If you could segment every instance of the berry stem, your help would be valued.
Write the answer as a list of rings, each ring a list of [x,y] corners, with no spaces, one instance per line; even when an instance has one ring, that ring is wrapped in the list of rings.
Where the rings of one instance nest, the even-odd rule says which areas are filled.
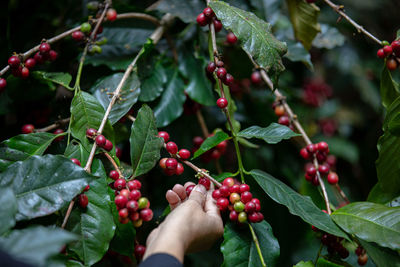
[[[50,125],[43,128],[37,129],[35,129],[35,132],[47,132],[55,129],[69,122],[70,120],[70,118],[64,118],[66,119],[61,119]]]
[[[259,256],[261,263],[263,267],[267,267],[266,262],[265,264],[264,258],[261,251],[259,242],[257,237],[251,224],[249,222],[249,228],[252,235],[253,241],[256,246],[257,252]]]
[[[61,227],[63,229],[64,229],[68,221],[70,215],[72,211],[73,205],[74,207],[75,199],[73,199],[70,203],[69,205],[66,213],[62,224]]]
[[[343,199],[348,205],[350,202],[346,195],[337,182],[335,186],[336,189],[339,193]]]
[[[218,188],[222,186],[222,184],[220,183],[212,177],[206,172],[205,172],[201,169],[189,161],[185,160],[179,160],[182,162],[186,165],[193,169],[194,170],[198,173],[207,178],[217,186]]]
[[[123,175],[119,167],[113,158],[109,153],[105,152],[104,153],[104,154],[106,157],[110,162],[113,166],[114,168],[118,173],[120,177],[123,177]]]

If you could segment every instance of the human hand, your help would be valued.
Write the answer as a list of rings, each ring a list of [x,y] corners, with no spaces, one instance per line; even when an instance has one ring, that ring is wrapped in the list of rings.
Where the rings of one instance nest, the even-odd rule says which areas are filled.
[[[160,226],[152,231],[147,240],[147,247],[144,259],[155,253],[167,253],[176,257],[179,261],[183,262],[184,254],[209,248],[223,233],[223,223],[218,209],[212,196],[213,185],[208,192],[203,185],[198,185],[194,187],[189,197],[187,197],[186,188],[194,183],[189,182],[184,185],[176,184],[173,189],[167,191],[166,198],[170,205],[171,212]]]

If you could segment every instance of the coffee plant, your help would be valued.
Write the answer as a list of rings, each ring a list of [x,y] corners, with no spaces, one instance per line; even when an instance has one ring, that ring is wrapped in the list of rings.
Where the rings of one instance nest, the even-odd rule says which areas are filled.
[[[400,36],[397,1],[355,1],[344,6],[328,0],[246,0],[224,1],[208,0],[106,1],[42,1],[11,1],[2,10],[8,30],[2,33],[0,83],[0,115],[2,126],[0,150],[0,248],[17,259],[38,266],[134,266],[140,262],[145,252],[146,237],[169,213],[164,193],[175,184],[193,181],[209,188],[214,183],[212,195],[221,213],[225,227],[223,238],[209,251],[186,255],[184,265],[191,266],[391,266],[400,266],[400,125],[400,90],[399,86]],[[194,186],[188,186],[185,192],[189,195]]]

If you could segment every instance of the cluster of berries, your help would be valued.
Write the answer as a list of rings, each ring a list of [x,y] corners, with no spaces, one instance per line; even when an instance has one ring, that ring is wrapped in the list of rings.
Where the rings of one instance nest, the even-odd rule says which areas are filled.
[[[227,146],[228,145],[227,141],[222,141],[217,145],[213,148],[201,155],[201,160],[206,163],[207,163],[213,160],[217,160],[226,152]],[[204,141],[203,137],[197,136],[193,138],[193,145],[192,152],[195,153],[200,147]],[[213,134],[209,135],[212,136]]]
[[[113,146],[112,142],[105,138],[105,136],[97,133],[97,130],[92,128],[88,128],[86,132],[86,136],[91,139],[94,139],[97,146],[98,146],[109,152],[110,151],[112,150]]]
[[[211,23],[213,23],[215,31],[216,32],[217,32],[221,31],[222,27],[222,24],[220,20],[219,20],[215,17],[215,13],[213,11],[210,7],[206,7],[203,11],[203,12],[198,15],[196,19],[197,23],[202,27],[207,25]]]
[[[313,107],[318,107],[322,105],[326,100],[332,96],[332,88],[322,80],[320,79],[314,79],[310,81],[307,81],[303,86],[302,101],[306,104]]]
[[[145,253],[146,249],[146,247],[144,245],[136,244],[134,248],[134,254],[137,262],[140,262],[142,259]]]
[[[240,223],[244,223],[248,221],[254,223],[261,222],[264,218],[263,214],[260,212],[261,208],[260,202],[258,198],[253,198],[249,185],[245,184],[241,184],[230,177],[224,179],[222,186],[217,189],[213,190],[212,196],[217,202],[216,204],[221,211],[230,210],[229,217],[231,221]],[[199,180],[199,184],[203,184],[208,190],[210,185],[210,181],[204,177]]]
[[[392,71],[396,69],[400,63],[400,40],[395,40],[390,45],[387,41],[383,41],[385,42],[385,46],[377,51],[377,56],[380,58],[387,58],[386,63],[387,70],[388,69]]]
[[[104,3],[103,3],[96,1],[92,1],[88,3],[87,4],[86,6],[89,11],[97,12],[96,13],[96,18],[100,18],[104,8]],[[117,14],[116,10],[112,8],[108,8],[106,14],[107,20],[110,21],[115,21],[117,18]]]
[[[319,164],[318,171],[322,177],[327,175],[327,180],[329,184],[334,185],[338,183],[339,179],[338,175],[334,172],[330,171],[336,162],[336,158],[332,158],[330,157],[328,161],[329,147],[327,143],[322,141],[316,144],[310,144],[300,150],[300,155],[306,160],[312,160],[314,156],[315,156]],[[305,179],[313,184],[313,185],[318,186],[319,182],[317,175],[317,170],[312,163],[305,164]]]
[[[176,175],[180,175],[184,172],[184,168],[182,164],[177,161],[176,157],[180,157],[179,158],[184,160],[189,159],[191,154],[189,150],[185,149],[180,149],[178,152],[178,147],[175,142],[169,141],[171,142],[168,142],[170,137],[168,133],[164,131],[160,131],[158,134],[159,137],[163,138],[165,145],[165,147],[167,151],[173,157],[167,158],[162,158],[159,162],[159,166],[163,169],[165,174],[169,176]]]
[[[85,208],[88,206],[89,202],[89,200],[86,194],[83,193],[86,192],[91,188],[89,187],[91,186],[87,185],[86,186],[81,194],[79,194],[77,198],[78,198],[78,202],[80,207]],[[71,158],[71,161],[76,164],[76,165],[81,166],[81,162],[77,159],[75,158]]]
[[[231,74],[227,73],[227,71],[224,67],[224,62],[220,60],[219,59],[216,63],[212,62],[209,62],[206,68],[206,71],[208,76],[212,76],[215,71],[216,71],[216,75],[225,85],[230,86],[234,84],[234,78]],[[228,100],[223,97],[222,97],[218,99],[216,103],[219,108],[223,109],[227,107],[228,105]]]
[[[294,131],[294,127],[291,122],[291,120],[286,111],[283,104],[279,101],[275,101],[272,105],[272,107],[277,117],[278,115],[278,122],[279,124],[287,126]]]
[[[333,235],[327,233],[323,233],[321,237],[321,243],[328,247],[327,248],[329,254],[333,255],[337,253],[340,257],[344,259],[348,257],[349,255],[349,251],[344,247],[342,243],[343,239],[342,237],[337,237]]]

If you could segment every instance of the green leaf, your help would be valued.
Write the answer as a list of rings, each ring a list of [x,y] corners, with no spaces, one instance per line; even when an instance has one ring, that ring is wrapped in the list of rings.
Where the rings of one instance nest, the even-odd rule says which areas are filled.
[[[264,128],[262,128],[258,126],[252,126],[241,131],[237,134],[239,137],[250,138],[256,138],[264,140],[267,143],[271,144],[275,144],[283,140],[284,139],[290,139],[291,137],[300,136],[300,134],[298,134],[294,133],[291,129],[283,125],[276,123],[271,123],[268,127]]]
[[[399,89],[399,84],[396,83],[393,79],[390,72],[387,68],[385,63],[385,65],[382,71],[380,82],[380,92],[382,101],[382,105],[387,109],[393,102],[394,100],[400,96]]]
[[[298,262],[295,266],[294,264],[294,267],[314,267],[314,265],[312,261],[311,260],[306,262],[302,261]]]
[[[139,84],[140,86],[139,80],[136,73],[134,71],[127,79],[124,85],[121,89],[120,97],[114,104],[111,110],[108,118],[111,124],[114,124],[120,120],[131,108],[137,101],[140,93]],[[91,88],[91,90],[104,109],[105,110],[107,109],[111,100],[112,96],[110,93],[114,92],[117,87],[122,79],[124,75],[123,73],[116,73],[102,79]]]
[[[227,172],[222,172],[224,173],[212,175],[213,178],[220,182],[222,182],[225,178],[229,177],[233,177],[234,175],[233,173]]]
[[[332,213],[332,219],[343,229],[347,232],[369,242],[374,242],[381,246],[393,249],[400,249],[400,207],[392,207],[392,208],[379,204],[367,202],[355,202],[341,208]]]
[[[58,210],[68,204],[94,177],[65,157],[57,155],[47,155],[43,156],[34,156],[24,161],[16,162],[0,174],[0,186],[10,186],[14,192],[17,199],[18,211],[16,218],[18,222],[20,220],[30,219],[50,214]]]
[[[155,122],[155,118],[151,109],[147,105],[143,105],[139,111],[135,121],[132,125],[131,131],[130,142],[130,149],[132,166],[133,172],[133,176],[136,177],[145,173],[146,173],[154,167],[160,157],[160,150],[163,144],[163,139],[158,137],[158,133]]]
[[[100,177],[90,184],[90,190],[85,193],[89,199],[89,203],[86,209],[74,209],[67,224],[67,229],[80,236],[79,240],[71,244],[69,248],[78,255],[85,265],[92,265],[100,260],[107,251],[115,230],[115,226],[111,210],[111,205],[112,205],[108,191],[108,186],[106,180],[107,176],[100,160],[95,160],[92,167],[94,176],[95,175]]]
[[[319,267],[353,267],[352,265],[348,264],[348,263],[338,259],[332,258],[328,258],[324,256],[318,258],[317,265]]]
[[[290,18],[293,28],[296,39],[301,42],[306,50],[310,50],[313,41],[318,32],[320,32],[320,26],[318,23],[318,18],[320,10],[315,4],[310,4],[303,0],[286,0],[289,12]]]
[[[55,138],[64,134],[56,135],[49,133],[42,132],[44,133],[39,133],[23,134],[15,136],[10,139],[3,141],[0,145],[0,171],[4,171],[7,167],[17,161],[21,161],[25,160],[34,155],[42,155]]]
[[[64,156],[70,159],[72,158],[76,158],[77,159],[81,162],[81,166],[85,166],[89,156],[90,152],[85,149],[82,145],[82,144],[78,142],[75,140],[73,140],[67,147],[64,153]]]
[[[341,46],[343,45],[345,41],[345,37],[338,31],[336,27],[332,27],[326,24],[321,24],[321,32],[317,34],[315,38],[312,43],[313,46],[319,48],[323,48],[332,49],[336,47]]]
[[[11,228],[14,227],[15,223],[15,216],[17,212],[17,200],[13,192],[10,188],[0,188],[0,235],[2,234]]]
[[[250,266],[261,266],[260,259],[249,229],[238,229],[236,224],[228,223],[225,225],[224,236],[224,241],[221,246],[221,251],[224,257],[224,262],[223,266],[245,267]],[[280,251],[279,243],[272,233],[272,227],[265,221],[260,222],[262,223],[252,224],[252,226],[261,245],[261,251],[267,266],[275,266],[279,257]]]
[[[364,249],[366,250],[369,257],[377,266],[382,267],[399,267],[400,265],[400,257],[398,253],[389,249],[380,247],[374,243],[370,243],[360,239],[359,240]]]
[[[5,251],[14,257],[28,263],[42,266],[46,266],[46,262],[50,257],[59,253],[63,246],[67,243],[77,239],[76,236],[59,228],[38,226],[27,228],[20,230],[14,230],[6,237],[0,238],[0,246],[4,252]]]
[[[141,89],[139,99],[139,101],[145,102],[149,102],[154,100],[160,96],[163,91],[166,84],[168,80],[167,71],[163,65],[161,59],[153,64],[149,63],[149,66],[151,66],[151,71],[148,76],[141,77],[139,71],[139,76],[141,83]]]
[[[229,135],[222,131],[217,131],[214,135],[207,138],[201,145],[199,149],[195,152],[193,157],[191,158],[194,159],[198,157],[204,153],[208,151],[219,144],[220,143],[230,138]]]
[[[154,109],[154,114],[156,118],[157,123],[157,127],[164,127],[168,125],[182,114],[183,110],[183,104],[186,99],[184,92],[184,85],[182,80],[179,76],[177,70],[175,70],[167,85],[165,90],[158,104]]]
[[[259,145],[257,145],[253,143],[252,143],[246,139],[241,137],[238,137],[238,142],[245,147],[252,148],[259,148]]]
[[[91,144],[86,136],[86,129],[91,128],[98,129],[104,116],[105,112],[103,108],[94,96],[80,90],[75,96],[72,101],[71,106],[71,132],[73,136],[80,140],[82,144],[86,149],[91,150]],[[106,122],[103,133],[112,143],[113,141],[114,135],[112,127],[109,121]]]
[[[286,44],[279,41],[271,34],[271,26],[266,22],[262,20],[252,13],[233,7],[222,1],[213,1],[208,4],[214,11],[216,15],[221,21],[224,27],[232,31],[237,37],[243,49],[252,56],[254,60],[269,73],[271,77],[276,78],[285,69],[282,63],[281,57],[287,52]]]
[[[155,9],[164,13],[169,13],[181,19],[183,22],[188,23],[195,22],[198,14],[201,11],[205,8],[204,2],[200,0],[187,0],[183,1],[179,0],[164,0],[159,3],[154,9]]]
[[[303,63],[306,67],[313,71],[314,69],[313,65],[311,61],[311,56],[310,54],[304,47],[300,42],[296,42],[291,40],[287,40],[286,42],[288,47],[288,51],[285,57],[289,59],[289,60],[293,62],[297,62],[299,61]]]
[[[34,77],[40,80],[49,81],[60,85],[68,89],[69,90],[74,90],[69,85],[72,79],[72,77],[69,73],[53,72],[35,71],[32,73]],[[55,88],[56,87],[52,88],[55,89]]]
[[[304,221],[313,225],[321,230],[337,236],[345,238],[349,240],[348,236],[334,223],[329,215],[323,212],[314,204],[309,196],[304,196],[299,194],[279,180],[264,172],[259,170],[252,170],[251,174],[264,191],[275,201],[286,206],[291,214],[301,217]]]

